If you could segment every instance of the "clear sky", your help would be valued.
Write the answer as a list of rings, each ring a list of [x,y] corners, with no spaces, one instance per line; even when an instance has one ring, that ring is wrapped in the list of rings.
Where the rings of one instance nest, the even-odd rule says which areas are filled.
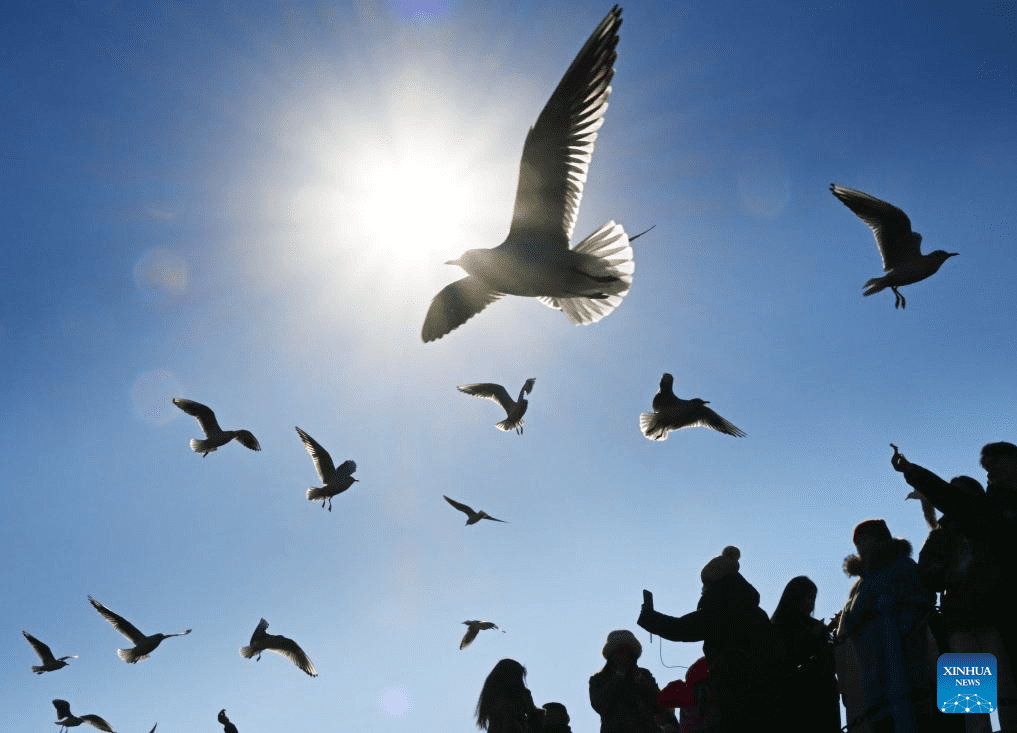
[[[643,663],[663,686],[701,654],[701,644],[653,643],[635,624],[644,587],[654,591],[659,610],[678,615],[696,608],[701,567],[730,543],[742,548],[742,571],[771,613],[787,580],[806,573],[820,586],[816,615],[829,618],[845,601],[851,582],[840,569],[856,522],[877,515],[918,548],[928,531],[890,462],[889,442],[944,477],[967,473],[985,481],[976,459],[984,442],[1014,439],[1017,120],[1014,4],[997,2],[626,3],[613,88],[575,229],[576,242],[611,218],[636,233],[634,286],[620,308],[598,324],[582,328],[531,299],[505,298],[441,340],[424,345],[419,334],[431,297],[463,273],[443,263],[469,248],[499,245],[507,231],[524,137],[558,80],[611,3],[295,2],[15,3],[0,21],[0,210],[3,219],[0,329],[3,600],[0,604],[0,685],[9,730],[52,730],[52,697],[106,718],[121,733],[220,730],[214,716],[224,706],[242,733],[295,730],[470,731],[483,678],[503,656],[522,661],[536,702],[564,702],[577,733],[599,729],[586,690],[608,631],[630,627],[644,643]],[[870,230],[827,191],[831,182],[864,190],[904,208],[929,249],[960,252],[934,278],[906,288],[907,310],[894,310],[891,292],[863,299],[860,285],[882,271]],[[653,444],[637,428],[666,370],[681,397],[701,396],[749,437],[687,429]],[[303,496],[317,478],[293,426],[300,425],[337,459],[355,459],[359,481],[326,511]],[[264,451],[230,444],[204,459],[187,448],[199,427],[169,402],[176,395],[211,405],[224,427],[252,429]],[[133,667],[115,657],[124,640],[87,603],[89,593],[148,633],[194,628]],[[526,378],[536,377],[523,436],[498,432],[498,406],[457,392],[456,385],[493,380],[515,394]],[[303,646],[321,674],[313,680],[276,654],[251,662],[237,654],[261,618]],[[23,628],[76,660],[58,672],[35,677]],[[443,493],[509,521],[466,527]],[[464,619],[500,624],[460,652]]]

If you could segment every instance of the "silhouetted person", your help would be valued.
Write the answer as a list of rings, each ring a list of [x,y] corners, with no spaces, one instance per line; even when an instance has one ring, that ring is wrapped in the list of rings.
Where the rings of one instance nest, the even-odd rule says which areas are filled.
[[[606,665],[589,679],[589,693],[591,705],[601,718],[600,733],[658,733],[661,729],[659,721],[666,710],[657,704],[658,686],[652,675],[647,669],[637,666],[636,662],[643,651],[641,645],[632,632],[625,630],[617,630],[609,633],[601,654],[606,658]]]
[[[778,714],[781,730],[787,733],[837,733],[840,729],[840,698],[836,679],[832,636],[826,625],[813,617],[818,589],[814,582],[806,576],[797,576],[787,583],[771,619],[775,631],[781,689],[795,691],[794,697]]]
[[[1014,683],[1012,660],[1017,659],[1017,629],[1013,618],[1017,607],[1017,484],[1017,446],[1006,441],[983,445],[980,462],[987,475],[987,487],[984,493],[965,491],[963,486],[948,482],[922,466],[910,462],[895,447],[891,462],[894,469],[902,473],[907,483],[927,498],[954,523],[962,534],[970,540],[975,548],[982,548],[995,559],[1001,575],[988,603],[986,620],[997,628],[1003,647],[997,655],[999,717],[1003,731],[1017,730],[1017,692]]]
[[[854,530],[853,541],[858,553],[845,559],[844,568],[848,575],[857,578],[841,615],[837,636],[839,642],[850,647],[850,652],[857,660],[857,666],[850,665],[845,657],[838,656],[838,677],[841,681],[849,727],[863,721],[873,733],[922,733],[936,728],[935,673],[936,649],[928,627],[935,596],[920,582],[916,563],[911,559],[911,545],[907,540],[893,537],[882,518],[862,521]]]
[[[734,546],[724,548],[722,555],[709,561],[701,572],[702,592],[696,611],[680,617],[667,616],[654,610],[651,603],[644,603],[637,623],[649,632],[673,641],[703,641],[703,652],[709,663],[711,686],[716,703],[719,731],[738,733],[754,729],[758,724],[759,711],[772,708],[771,685],[774,663],[773,632],[767,615],[759,606],[759,592],[738,572],[740,551]]]
[[[543,711],[535,706],[530,692],[525,685],[526,669],[516,660],[506,658],[499,661],[486,678],[476,706],[477,727],[492,733],[537,733],[540,729]]]
[[[565,706],[557,702],[550,702],[541,706],[544,712],[541,733],[572,733],[570,725],[570,717]]]

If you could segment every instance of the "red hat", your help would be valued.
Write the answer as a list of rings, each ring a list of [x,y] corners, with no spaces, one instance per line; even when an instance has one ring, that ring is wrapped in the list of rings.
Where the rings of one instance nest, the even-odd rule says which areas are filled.
[[[892,536],[884,520],[882,519],[870,519],[860,523],[855,527],[853,535],[853,543],[857,546],[860,538],[865,537],[873,539],[883,543],[892,540]]]

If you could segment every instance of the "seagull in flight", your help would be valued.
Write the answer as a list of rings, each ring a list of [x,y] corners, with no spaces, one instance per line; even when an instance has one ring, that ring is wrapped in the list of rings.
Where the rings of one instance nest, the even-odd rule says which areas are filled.
[[[460,643],[460,650],[466,648],[476,637],[481,630],[494,629],[499,629],[497,625],[491,622],[475,620],[470,620],[462,622],[469,627],[468,628]]]
[[[239,733],[237,728],[227,717],[225,709],[222,709],[218,715],[218,722],[223,725],[224,733]]]
[[[634,267],[631,241],[621,226],[610,220],[573,248],[569,248],[597,136],[607,110],[621,21],[621,9],[616,5],[596,28],[562,78],[528,134],[524,144],[514,208],[508,236],[503,243],[491,249],[472,249],[445,264],[459,265],[468,275],[444,288],[432,299],[422,330],[423,342],[435,341],[456,328],[504,295],[535,297],[549,307],[562,310],[573,323],[585,325],[599,321],[618,306],[630,288]]]
[[[895,308],[905,308],[906,300],[897,288],[921,281],[936,273],[947,259],[959,254],[938,250],[922,255],[920,247],[923,237],[912,229],[910,219],[901,209],[861,191],[830,183],[830,191],[846,206],[869,226],[873,233],[882,258],[885,276],[870,279],[865,283],[863,295],[867,296],[881,291],[888,287],[895,293]]]
[[[61,699],[53,699],[52,703],[55,707],[58,718],[56,724],[61,726],[61,732],[70,727],[76,727],[81,725],[87,723],[100,730],[110,733],[115,733],[114,728],[106,721],[98,715],[88,714],[77,716],[71,712],[69,702]]]
[[[331,501],[334,496],[348,489],[357,479],[351,476],[356,470],[356,463],[352,460],[348,460],[335,468],[332,458],[324,448],[308,434],[300,428],[295,428],[314,464],[323,486],[308,488],[306,493],[307,499],[313,501],[321,499],[323,509],[328,501],[328,511],[332,510]]]
[[[69,665],[65,660],[75,658],[79,658],[75,655],[63,656],[59,658],[55,658],[49,646],[24,630],[21,632],[40,658],[42,665],[32,665],[32,671],[37,674],[41,674],[45,672],[57,670]]]
[[[117,654],[123,661],[133,664],[148,657],[159,645],[166,638],[190,634],[192,629],[187,629],[182,632],[167,634],[157,633],[150,635],[146,635],[121,616],[107,608],[93,597],[89,596],[88,598],[93,607],[120,633],[134,644],[134,647],[127,649],[118,649]]]
[[[250,638],[250,645],[240,648],[240,654],[246,658],[257,657],[256,661],[260,659],[262,651],[271,651],[286,657],[296,665],[309,676],[316,677],[318,673],[313,664],[306,654],[295,641],[281,635],[267,634],[268,623],[263,617]]]
[[[514,430],[521,435],[523,431],[523,417],[527,409],[528,403],[524,396],[530,393],[535,382],[535,378],[528,378],[522,387],[516,400],[512,400],[505,388],[499,384],[489,383],[477,383],[458,386],[458,390],[466,394],[487,399],[496,402],[505,410],[507,417],[495,425],[499,430],[507,432]]]
[[[172,402],[183,411],[195,418],[206,436],[204,440],[191,439],[190,444],[191,449],[195,452],[201,453],[203,457],[236,438],[243,446],[255,451],[261,451],[260,443],[249,430],[235,430],[225,431],[220,428],[214,413],[210,408],[200,403],[185,398],[173,398]]]
[[[501,520],[491,516],[484,511],[476,511],[467,505],[452,499],[447,496],[443,495],[444,499],[453,507],[467,515],[466,525],[472,525],[484,519],[506,523],[505,520]]]
[[[710,402],[697,398],[683,400],[673,394],[673,376],[669,373],[664,373],[660,381],[658,393],[653,398],[653,412],[640,414],[640,429],[646,438],[658,441],[666,440],[671,431],[689,427],[706,427],[735,437],[745,437],[744,432],[706,406]]]

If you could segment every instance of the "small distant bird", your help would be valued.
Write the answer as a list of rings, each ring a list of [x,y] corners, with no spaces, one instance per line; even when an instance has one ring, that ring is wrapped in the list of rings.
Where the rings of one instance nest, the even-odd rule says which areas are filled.
[[[79,726],[85,722],[99,729],[108,733],[115,733],[114,728],[106,721],[98,715],[90,714],[76,716],[71,712],[69,702],[61,699],[55,699],[51,702],[55,707],[58,719],[55,723],[61,726],[61,732],[67,728]]]
[[[535,377],[526,380],[519,393],[517,400],[512,400],[505,388],[499,384],[489,383],[477,383],[458,386],[458,390],[467,394],[491,400],[499,404],[506,412],[506,419],[494,425],[499,429],[506,432],[514,430],[521,435],[523,431],[523,417],[527,409],[528,402],[523,396],[530,393],[535,382]]]
[[[455,329],[505,294],[536,298],[549,307],[562,310],[573,323],[585,325],[598,321],[616,309],[629,290],[634,270],[630,240],[622,227],[611,220],[573,248],[569,247],[598,132],[603,123],[611,89],[622,10],[616,5],[595,29],[563,77],[525,139],[512,220],[506,240],[494,249],[472,249],[447,264],[459,265],[469,275],[445,287],[432,300],[422,330],[423,342],[433,341]]]
[[[831,183],[830,190],[837,198],[869,226],[873,233],[882,258],[883,268],[886,275],[868,280],[863,287],[865,296],[871,295],[889,287],[895,293],[895,308],[904,308],[907,302],[897,288],[921,281],[936,273],[947,259],[958,254],[939,250],[923,255],[920,248],[922,238],[920,234],[912,231],[910,219],[901,209],[863,192]]]
[[[665,372],[660,381],[659,390],[653,399],[653,412],[640,414],[640,429],[646,438],[659,441],[666,440],[670,432],[684,428],[702,426],[736,437],[745,437],[744,432],[706,406],[710,402],[697,398],[682,400],[673,394],[673,376]]]
[[[213,411],[208,407],[200,403],[185,398],[173,398],[172,402],[183,411],[195,418],[206,436],[205,440],[191,439],[190,446],[194,452],[201,453],[203,457],[236,438],[243,446],[255,451],[261,451],[260,443],[249,430],[235,430],[223,431],[220,427]]]
[[[498,629],[497,625],[491,622],[475,620],[469,620],[463,622],[468,628],[460,643],[460,651],[468,646],[476,637],[480,630]]]
[[[224,733],[239,733],[237,728],[227,717],[225,709],[222,709],[218,715],[218,722],[222,724],[224,729]]]
[[[345,491],[359,480],[351,476],[356,470],[356,463],[352,460],[347,460],[336,468],[330,455],[317,441],[300,428],[295,428],[314,464],[323,486],[308,488],[306,494],[308,500],[322,500],[322,508],[328,501],[328,512],[332,509],[331,503],[332,497]]]
[[[171,637],[187,635],[192,632],[190,628],[180,632],[169,634],[156,633],[151,635],[146,635],[125,619],[112,611],[89,595],[88,599],[95,609],[120,633],[134,644],[133,648],[117,650],[117,654],[123,661],[133,664],[148,657],[159,645],[163,640]]]
[[[262,651],[271,651],[286,657],[307,674],[315,678],[318,674],[312,662],[296,642],[284,636],[265,633],[269,625],[263,617],[251,637],[249,646],[245,646],[240,649],[240,654],[248,659],[256,656],[259,661]]]
[[[42,661],[42,665],[33,665],[31,668],[34,673],[39,674],[60,669],[69,665],[65,660],[74,658],[78,658],[77,655],[71,655],[55,658],[49,646],[24,630],[22,630],[23,635],[33,648]]]
[[[452,506],[467,515],[466,525],[472,525],[484,519],[506,523],[505,520],[498,519],[491,516],[484,511],[476,511],[467,505],[454,500],[443,494],[444,499]]]

